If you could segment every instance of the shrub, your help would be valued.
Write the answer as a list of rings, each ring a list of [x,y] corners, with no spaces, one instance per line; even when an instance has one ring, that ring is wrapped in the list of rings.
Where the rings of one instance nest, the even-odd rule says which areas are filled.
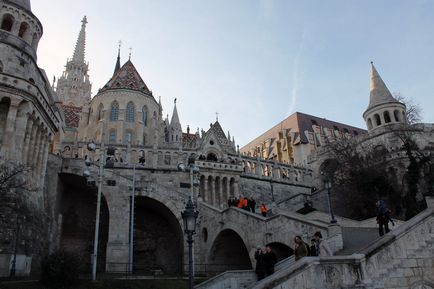
[[[59,289],[66,288],[77,283],[79,275],[79,261],[78,257],[69,252],[63,251],[58,251],[44,258],[41,265],[41,283],[50,288],[54,288]]]

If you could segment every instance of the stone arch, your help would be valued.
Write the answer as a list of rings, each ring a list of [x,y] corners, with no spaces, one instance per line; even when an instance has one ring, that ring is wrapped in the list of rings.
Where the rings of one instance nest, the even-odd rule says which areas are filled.
[[[379,115],[380,114],[374,114],[374,118],[375,124],[376,126],[380,126],[381,124],[381,119]]]
[[[117,101],[116,100],[112,102],[111,106],[110,117],[110,121],[117,121],[119,116],[119,105]]]
[[[2,98],[0,102],[0,149],[3,142],[4,134],[5,134],[7,118],[11,101],[9,98]]]
[[[401,120],[400,114],[398,110],[394,110],[393,115],[394,113],[394,117],[396,122],[400,122]]]
[[[134,262],[133,267],[134,271],[140,274],[140,272],[149,272],[152,270],[161,270],[166,274],[181,274],[183,269],[184,241],[182,228],[177,215],[166,203],[148,196],[140,196],[136,198],[136,213],[135,230]]]
[[[369,117],[367,122],[368,130],[371,130],[373,128],[372,119],[370,118]]]
[[[384,119],[385,123],[390,123],[391,121],[391,119],[389,111],[384,111],[383,114]]]
[[[12,28],[15,21],[15,19],[11,14],[7,13],[5,15],[4,13],[2,20],[0,29],[3,30],[10,32],[12,31]]]
[[[62,173],[59,178],[63,184],[64,189],[61,195],[60,210],[62,217],[60,243],[60,247],[67,251],[73,252],[78,255],[84,270],[89,270],[89,264],[93,250],[95,222],[95,210],[97,198],[97,188],[93,186],[88,186],[86,178],[78,175]],[[106,250],[108,238],[110,214],[107,201],[103,193],[101,200],[100,223],[97,266],[98,271],[104,271],[106,260]]]
[[[97,110],[97,118],[96,116],[97,121],[98,121],[104,118],[104,114],[103,113],[104,107],[102,103],[100,103]]]
[[[252,269],[252,266],[248,250],[241,236],[233,229],[224,229],[217,235],[212,244],[208,257],[208,265],[211,271],[213,271],[217,273],[229,270],[245,270]]]
[[[125,119],[127,122],[134,122],[135,120],[135,106],[133,102],[131,101],[127,104],[126,108]]]
[[[30,32],[29,34],[30,27],[28,23],[26,22],[22,22],[20,25],[18,36],[21,38],[22,38],[27,41],[29,37]]]
[[[280,261],[289,257],[293,255],[295,253],[294,252],[293,248],[290,247],[283,243],[279,242],[271,242],[266,245],[267,247],[268,245],[275,254],[278,260],[279,261]]]
[[[209,152],[206,157],[206,160],[209,161],[217,162],[218,160],[218,159],[217,155],[213,152]]]

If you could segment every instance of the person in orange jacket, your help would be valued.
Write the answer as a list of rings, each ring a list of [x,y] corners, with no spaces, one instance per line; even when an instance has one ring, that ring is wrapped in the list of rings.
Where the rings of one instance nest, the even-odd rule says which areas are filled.
[[[249,211],[250,210],[248,198],[246,197],[244,197],[242,207],[242,209]]]
[[[242,209],[243,207],[243,199],[241,195],[240,195],[238,200],[237,207],[238,208]]]
[[[267,216],[267,212],[268,210],[265,204],[263,203],[262,202],[261,208],[260,208],[262,216],[266,217]]]

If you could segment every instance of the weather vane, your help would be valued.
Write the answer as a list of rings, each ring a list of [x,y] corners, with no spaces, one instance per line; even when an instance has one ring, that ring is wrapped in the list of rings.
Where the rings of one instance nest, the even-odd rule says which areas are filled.
[[[216,112],[216,121],[218,121],[218,118],[219,114],[220,113]]]
[[[129,61],[131,59],[132,49],[132,47],[130,47],[129,50]]]

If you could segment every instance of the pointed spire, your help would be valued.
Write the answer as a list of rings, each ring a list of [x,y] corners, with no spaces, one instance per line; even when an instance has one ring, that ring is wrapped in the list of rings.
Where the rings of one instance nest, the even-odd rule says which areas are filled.
[[[85,31],[87,22],[87,18],[85,15],[82,20],[82,24],[76,44],[72,60],[73,61],[77,63],[84,63],[85,61],[85,47],[86,35]]]
[[[375,67],[373,63],[374,62],[371,62],[370,85],[370,102],[368,108],[368,109],[373,107],[379,104],[384,103],[397,102],[397,101],[392,95],[380,76]]]
[[[175,97],[174,102],[174,107],[171,120],[170,124],[172,127],[177,126],[179,125],[180,127],[180,123],[177,110],[176,103],[177,99]]]
[[[227,137],[230,142],[231,140],[231,136],[229,130],[227,136]]]
[[[122,43],[121,39],[118,43],[118,53],[117,60],[114,71],[113,75],[113,77],[120,68],[121,67],[120,62],[120,50]]]

